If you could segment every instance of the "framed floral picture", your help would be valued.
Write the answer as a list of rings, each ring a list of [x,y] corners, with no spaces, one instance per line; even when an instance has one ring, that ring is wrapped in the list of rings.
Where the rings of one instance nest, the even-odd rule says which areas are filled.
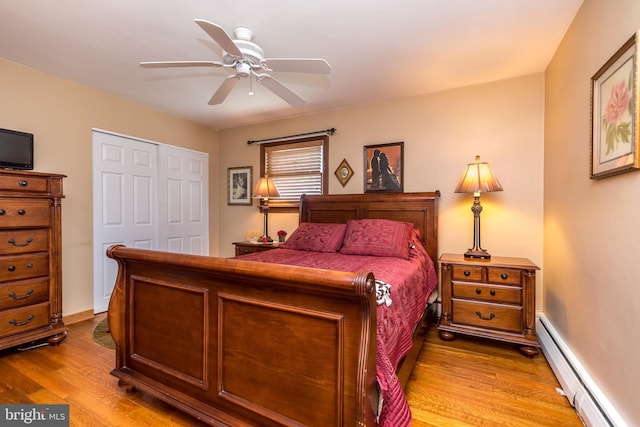
[[[228,168],[227,181],[228,192],[227,193],[227,205],[251,205],[252,203],[251,195],[252,185],[252,166],[246,166],[244,167],[234,167]]]
[[[397,142],[385,144],[364,146],[364,192],[403,192],[403,142]]]
[[[591,142],[591,179],[599,179],[633,170],[640,169],[640,160],[638,154],[639,142],[636,118],[638,111],[638,32],[627,41],[591,79],[591,125],[592,129]]]

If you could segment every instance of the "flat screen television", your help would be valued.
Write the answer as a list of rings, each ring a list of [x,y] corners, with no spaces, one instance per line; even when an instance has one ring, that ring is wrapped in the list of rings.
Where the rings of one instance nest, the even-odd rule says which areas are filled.
[[[5,129],[0,129],[0,168],[27,170],[33,170],[33,134],[17,131]]]

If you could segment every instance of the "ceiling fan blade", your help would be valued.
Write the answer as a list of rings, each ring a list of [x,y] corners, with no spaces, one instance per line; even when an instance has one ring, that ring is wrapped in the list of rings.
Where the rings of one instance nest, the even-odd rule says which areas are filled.
[[[180,67],[221,67],[225,65],[220,62],[214,61],[163,61],[159,62],[142,62],[138,65],[143,68],[157,68]]]
[[[305,104],[305,101],[277,80],[274,78],[266,74],[257,74],[256,78],[259,83],[266,87],[278,96],[291,105],[295,107],[299,107]]]
[[[223,28],[219,26],[208,21],[199,19],[195,19],[195,22],[225,51],[230,54],[239,58],[243,57],[242,53],[230,37]]]
[[[232,74],[227,77],[217,90],[208,103],[210,105],[214,105],[221,104],[226,98],[235,85],[238,79],[237,74]]]
[[[308,73],[329,74],[331,69],[330,65],[324,59],[306,58],[267,58],[261,62],[273,71]]]

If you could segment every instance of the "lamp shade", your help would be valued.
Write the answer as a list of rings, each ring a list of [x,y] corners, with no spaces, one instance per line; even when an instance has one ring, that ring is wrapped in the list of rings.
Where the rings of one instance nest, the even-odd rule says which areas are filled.
[[[476,156],[475,162],[468,165],[455,190],[456,193],[477,193],[486,192],[501,191],[504,190],[487,162],[480,162],[480,156]]]
[[[268,177],[260,177],[258,182],[255,187],[253,197],[258,198],[266,199],[270,197],[279,197],[279,193],[272,179]]]

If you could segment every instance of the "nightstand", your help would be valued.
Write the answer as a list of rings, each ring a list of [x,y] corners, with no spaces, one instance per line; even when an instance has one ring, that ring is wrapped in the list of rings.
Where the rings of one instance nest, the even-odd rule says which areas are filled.
[[[453,340],[458,333],[508,342],[520,345],[520,351],[529,358],[539,354],[539,345],[535,330],[535,277],[538,267],[526,258],[493,257],[489,260],[472,259],[466,258],[461,254],[443,254],[439,260],[441,272],[442,294],[442,316],[438,328],[441,339],[448,341]]]
[[[278,242],[268,243],[261,243],[246,241],[240,242],[232,242],[235,247],[235,256],[243,255],[270,250],[278,248],[279,244]]]

